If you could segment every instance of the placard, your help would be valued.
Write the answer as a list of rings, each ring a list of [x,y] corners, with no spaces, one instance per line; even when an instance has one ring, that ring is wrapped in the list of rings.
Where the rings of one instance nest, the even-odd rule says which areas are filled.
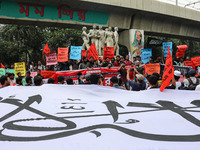
[[[152,55],[152,49],[141,49],[141,58],[142,62],[146,64],[147,63],[149,62],[149,59]]]
[[[25,62],[19,62],[14,64],[15,68],[15,77],[18,77],[18,75],[17,75],[20,71],[21,75],[21,76],[25,76],[26,75]]]
[[[177,49],[176,57],[180,57],[179,58],[184,56],[186,49],[187,51],[188,46],[186,45],[181,45],[177,46],[178,50]]]
[[[160,64],[159,63],[156,63],[152,64],[145,64],[145,68],[148,75],[153,75],[151,74],[156,73],[160,74]]]
[[[104,47],[103,59],[105,62],[105,58],[108,57],[110,62],[113,57],[114,59],[114,47]]]
[[[71,46],[70,57],[70,59],[77,60],[81,59],[81,51],[82,47],[80,46]]]
[[[196,57],[191,58],[191,60],[195,66],[200,66],[200,56]]]
[[[163,47],[164,53],[164,57],[167,57],[168,50],[168,46],[169,47],[171,55],[172,55],[172,42],[163,42]]]
[[[58,48],[58,62],[64,62],[68,61],[68,55],[69,47],[65,48]]]
[[[56,65],[57,63],[57,55],[55,51],[53,52],[52,52],[48,54],[46,54],[46,65]]]

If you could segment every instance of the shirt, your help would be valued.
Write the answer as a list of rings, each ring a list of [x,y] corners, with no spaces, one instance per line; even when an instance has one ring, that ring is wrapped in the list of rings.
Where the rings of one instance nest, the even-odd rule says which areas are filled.
[[[121,63],[119,62],[121,61],[116,61],[114,64],[115,67],[119,67]]]
[[[189,86],[189,82],[188,79],[184,79],[184,81],[183,82],[185,87],[188,87]],[[194,84],[197,82],[197,78],[195,77],[190,77],[190,78]]]
[[[125,60],[124,62],[126,66],[131,66],[133,64],[132,61],[128,60]]]
[[[121,75],[122,82],[127,82],[127,69],[126,68],[122,68],[119,70],[118,71]]]
[[[80,69],[87,69],[85,68],[89,67],[89,62],[82,62],[80,65]]]
[[[40,67],[38,64],[38,69],[41,70],[45,70],[45,66],[44,65],[40,65]]]
[[[110,63],[105,61],[104,60],[102,67],[107,67]]]
[[[141,74],[145,73],[144,72],[144,68],[142,67],[136,67],[137,71]]]
[[[131,80],[129,80],[129,83],[132,88],[132,91],[136,91],[145,90],[146,86],[146,83],[143,81],[142,83],[138,83]]]

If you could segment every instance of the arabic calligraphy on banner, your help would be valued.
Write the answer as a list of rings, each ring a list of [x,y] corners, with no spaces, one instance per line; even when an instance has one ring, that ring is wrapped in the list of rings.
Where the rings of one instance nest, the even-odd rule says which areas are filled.
[[[83,149],[87,149],[89,144],[91,149],[101,149],[108,150],[110,149],[121,150],[121,143],[125,143],[124,149],[131,150],[133,142],[136,147],[144,149],[154,148],[155,149],[164,149],[168,150],[173,149],[174,146],[179,149],[189,149],[192,144],[192,149],[200,147],[200,135],[198,132],[200,121],[199,113],[200,111],[200,100],[198,100],[199,93],[195,92],[168,90],[161,92],[159,90],[149,90],[141,92],[131,92],[110,87],[106,87],[91,85],[77,86],[55,85],[44,85],[39,87],[12,87],[4,88],[0,90],[1,101],[0,106],[0,143],[2,149],[16,148],[20,147],[21,150],[25,150],[29,147],[30,150],[37,149],[46,146],[51,150],[55,149],[57,145],[61,144],[60,150],[69,149],[75,149],[80,146]],[[127,143],[128,140],[132,142]]]

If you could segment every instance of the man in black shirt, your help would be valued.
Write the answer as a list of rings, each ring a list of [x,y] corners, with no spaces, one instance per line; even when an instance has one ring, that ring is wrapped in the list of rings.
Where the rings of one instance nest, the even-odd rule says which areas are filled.
[[[111,67],[111,65],[109,61],[109,58],[107,57],[106,56],[105,60],[101,65],[101,67]]]

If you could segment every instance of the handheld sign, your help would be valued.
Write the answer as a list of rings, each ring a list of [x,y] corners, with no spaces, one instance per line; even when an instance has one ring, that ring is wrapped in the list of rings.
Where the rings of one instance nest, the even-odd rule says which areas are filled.
[[[18,77],[17,74],[20,73],[21,73],[21,76],[25,76],[26,75],[25,62],[19,62],[14,64],[15,68],[15,76]]]
[[[152,55],[152,49],[141,49],[141,58],[142,62],[146,64],[148,61],[149,63],[149,59]]]
[[[172,55],[172,42],[163,42],[163,47],[164,53],[164,57],[167,57],[168,50],[168,46],[169,47],[171,55]]]
[[[110,61],[113,57],[114,59],[114,47],[104,47],[103,59],[105,60],[106,57],[110,58],[109,59]]]
[[[156,73],[160,74],[160,64],[159,63],[156,63],[152,64],[145,64],[145,69],[148,75],[153,75],[151,74]]]
[[[80,46],[71,46],[70,59],[77,60],[81,59],[81,51],[82,47]]]
[[[185,53],[186,49],[187,51],[188,46],[186,45],[179,45],[178,47],[177,45],[178,50],[176,54],[177,57],[183,57]]]
[[[191,66],[194,70],[195,68],[195,67],[192,61],[184,61],[186,67],[187,66]]]
[[[37,72],[31,72],[30,76],[33,78],[36,76],[37,76]]]
[[[46,65],[56,65],[57,63],[57,56],[55,51],[53,52],[52,52],[48,54],[46,54]]]
[[[69,47],[65,48],[58,48],[58,62],[64,62],[68,61],[68,55]]]
[[[196,57],[191,58],[192,61],[195,66],[200,66],[200,56]]]

